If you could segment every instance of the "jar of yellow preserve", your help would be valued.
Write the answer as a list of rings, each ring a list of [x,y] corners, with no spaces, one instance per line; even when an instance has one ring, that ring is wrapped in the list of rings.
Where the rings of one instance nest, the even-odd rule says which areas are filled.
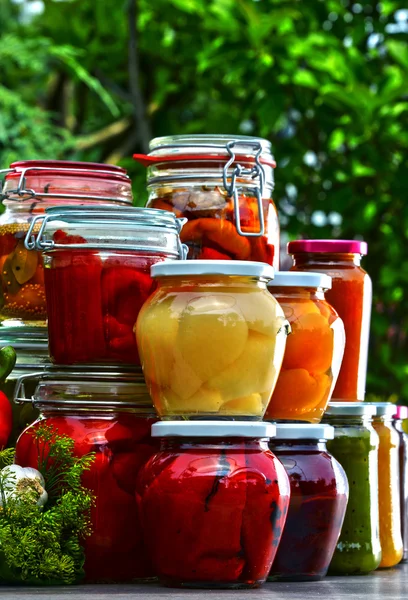
[[[379,484],[379,506],[380,528],[380,538],[382,550],[382,559],[379,567],[392,567],[398,564],[403,556],[403,545],[401,531],[399,472],[399,448],[400,442],[399,435],[391,423],[395,412],[395,404],[383,402],[385,403],[370,403],[377,409],[373,421],[373,425],[379,437],[379,460],[378,464]]]
[[[147,385],[157,411],[162,418],[202,418],[217,417],[255,419],[262,419],[276,383],[284,354],[288,325],[282,309],[266,288],[266,283],[275,276],[273,268],[265,263],[242,261],[201,260],[191,261],[165,261],[151,267],[151,276],[158,281],[157,290],[142,307],[136,326],[138,349]]]

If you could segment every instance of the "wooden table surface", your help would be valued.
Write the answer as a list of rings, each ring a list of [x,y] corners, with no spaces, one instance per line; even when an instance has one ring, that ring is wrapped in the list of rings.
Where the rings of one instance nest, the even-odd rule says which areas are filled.
[[[219,591],[215,590],[185,590],[164,588],[155,584],[143,585],[92,585],[43,588],[6,587],[0,586],[0,594],[1,600],[18,600],[22,598],[32,598],[36,600],[47,600],[65,597],[70,600],[98,600],[102,598],[118,600],[126,600],[146,598],[151,600],[155,598],[162,599],[205,600],[238,600],[245,598],[268,600],[327,600],[393,600],[408,599],[408,563],[392,569],[378,571],[369,576],[353,577],[328,577],[321,582],[289,583],[268,583],[256,590]]]

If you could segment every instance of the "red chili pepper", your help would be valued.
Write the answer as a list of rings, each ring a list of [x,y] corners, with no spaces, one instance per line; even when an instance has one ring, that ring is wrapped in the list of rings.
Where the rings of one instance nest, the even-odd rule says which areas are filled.
[[[0,449],[4,447],[7,443],[12,429],[12,408],[9,400],[5,394],[0,391]]]
[[[199,259],[220,260],[232,260],[232,257],[226,254],[220,252],[212,248],[206,247],[204,247],[198,257]]]

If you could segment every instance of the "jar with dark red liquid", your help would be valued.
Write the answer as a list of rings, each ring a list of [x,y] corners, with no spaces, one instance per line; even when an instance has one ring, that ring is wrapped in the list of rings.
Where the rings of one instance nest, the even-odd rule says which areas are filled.
[[[322,579],[326,574],[340,534],[346,510],[348,498],[348,483],[346,474],[340,464],[327,452],[326,441],[334,437],[334,429],[327,425],[291,424],[276,424],[277,435],[269,443],[269,447],[286,469],[291,485],[291,497],[287,519],[280,544],[269,575],[269,580],[290,581],[310,581]]]
[[[155,287],[150,275],[150,267],[157,262],[167,259],[183,258],[183,248],[178,237],[183,222],[170,213],[164,211],[135,208],[83,207],[47,208],[45,215],[34,220],[26,238],[26,247],[41,249],[43,253],[46,297],[47,301],[49,345],[51,360],[58,364],[139,364],[139,360],[134,329],[140,309]],[[41,227],[35,240],[31,240],[31,232],[36,226]]]
[[[400,406],[395,406],[395,412],[393,418],[393,425],[400,437],[399,454],[399,470],[400,492],[401,532],[402,530],[403,548],[403,556],[402,561],[405,562],[408,560],[408,436],[403,427],[403,421],[408,419],[408,407],[399,405]]]
[[[60,435],[64,434],[75,440],[74,451],[79,458],[91,452],[95,453],[95,459],[88,471],[83,473],[83,484],[92,491],[95,497],[95,504],[91,512],[92,535],[84,541],[85,557],[85,582],[100,583],[143,581],[151,579],[155,574],[147,555],[137,510],[135,491],[137,475],[142,466],[158,449],[157,442],[150,437],[151,425],[157,420],[142,377],[113,373],[109,375],[95,372],[81,379],[77,376],[61,373],[57,376],[51,373],[39,384],[33,398],[34,405],[40,410],[40,417],[22,433],[17,442],[15,461],[20,466],[37,468],[39,455],[47,450],[34,440],[32,434],[40,425],[47,425]]]
[[[161,582],[170,587],[215,588],[247,588],[256,587],[265,581],[280,541],[289,503],[290,487],[284,468],[268,448],[268,439],[276,432],[273,425],[259,422],[203,421],[189,422],[168,421],[154,424],[151,435],[162,439],[160,451],[151,458],[140,473],[137,488],[137,495],[146,541],[155,570]]]

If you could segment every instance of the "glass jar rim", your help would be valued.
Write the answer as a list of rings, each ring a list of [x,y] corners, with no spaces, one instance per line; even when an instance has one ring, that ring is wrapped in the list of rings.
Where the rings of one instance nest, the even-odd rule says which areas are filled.
[[[325,412],[325,416],[356,416],[373,417],[376,413],[376,408],[372,405],[368,403],[364,402],[348,402],[334,401],[329,403]]]
[[[286,287],[321,288],[327,290],[332,288],[332,278],[327,274],[311,272],[284,271],[280,271],[275,273],[274,279],[268,283],[268,287]]]
[[[359,240],[350,240],[328,239],[316,240],[309,239],[305,240],[295,240],[288,243],[287,248],[288,254],[306,253],[349,254],[355,254],[366,255],[368,251],[368,247],[367,242]]]
[[[153,424],[151,433],[152,437],[174,437],[181,438],[186,437],[219,438],[239,437],[248,438],[270,438],[274,437],[276,430],[275,425],[267,422],[241,421],[209,421],[202,420],[198,421],[163,421]]]
[[[275,272],[273,267],[265,263],[260,262],[248,261],[212,260],[196,259],[198,260],[180,260],[176,261],[170,260],[166,260],[151,266],[151,274],[152,278],[184,276],[225,276],[233,276],[252,277],[269,280],[273,279]]]
[[[392,418],[396,412],[396,408],[395,404],[388,402],[366,402],[366,404],[375,408],[375,417],[387,417]]]
[[[295,440],[299,441],[314,440],[329,440],[334,439],[334,427],[328,424],[292,423],[276,423],[276,434],[273,439],[277,441],[282,440]]]

